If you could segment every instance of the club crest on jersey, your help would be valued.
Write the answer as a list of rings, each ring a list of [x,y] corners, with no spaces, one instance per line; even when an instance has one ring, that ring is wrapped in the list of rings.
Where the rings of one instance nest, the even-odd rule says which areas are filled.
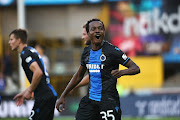
[[[106,60],[106,57],[103,53],[100,57],[100,59],[102,62]]]

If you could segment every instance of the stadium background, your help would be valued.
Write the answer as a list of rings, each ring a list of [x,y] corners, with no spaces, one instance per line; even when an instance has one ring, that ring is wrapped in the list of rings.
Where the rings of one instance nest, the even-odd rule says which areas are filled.
[[[117,46],[121,49],[141,67],[141,74],[134,76],[128,76],[118,79],[118,83],[117,87],[121,98],[121,105],[123,112],[123,119],[139,119],[157,119],[178,120],[180,116],[180,39],[180,1],[170,0],[52,0],[24,0],[25,10],[24,18],[25,22],[24,27],[28,29],[29,33],[29,45],[42,44],[45,48],[45,54],[49,57],[50,63],[50,71],[51,83],[59,95],[60,95],[76,70],[77,70],[84,45],[81,39],[82,29],[82,25],[88,20],[96,17],[101,19],[104,23],[106,27],[106,39],[113,44]],[[0,118],[3,119],[23,118],[29,116],[30,111],[33,104],[33,101],[26,101],[22,107],[16,107],[12,97],[21,90],[28,86],[28,83],[22,72],[20,74],[19,67],[18,54],[10,51],[8,44],[8,36],[11,31],[19,26],[18,6],[17,4],[18,0],[0,0],[0,65],[1,81],[6,81],[6,84],[0,84],[0,94],[1,98],[0,113]],[[87,87],[82,87],[77,89],[68,97],[67,102],[66,111],[60,114],[55,110],[55,120],[61,119],[65,120],[67,116],[74,116],[76,112],[80,98],[86,94]],[[8,83],[4,74],[5,63],[4,59],[8,53],[8,51],[11,58],[12,72],[10,85],[18,89],[7,88]],[[74,118],[73,117],[66,119],[71,120]],[[119,69],[124,69],[121,65]],[[23,77],[23,81],[19,80]]]

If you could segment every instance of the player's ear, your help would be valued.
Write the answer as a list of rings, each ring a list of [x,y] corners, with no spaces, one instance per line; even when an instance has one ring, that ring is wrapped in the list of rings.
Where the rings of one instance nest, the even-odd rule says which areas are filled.
[[[20,44],[22,41],[20,38],[17,38],[18,43]]]

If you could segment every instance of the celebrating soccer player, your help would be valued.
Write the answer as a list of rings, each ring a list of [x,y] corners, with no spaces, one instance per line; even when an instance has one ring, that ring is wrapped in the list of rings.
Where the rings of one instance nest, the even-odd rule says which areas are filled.
[[[63,111],[65,107],[65,99],[67,95],[82,79],[87,69],[89,73],[90,82],[89,90],[86,96],[82,98],[76,115],[76,120],[121,120],[121,113],[119,95],[116,88],[117,78],[126,75],[134,75],[140,73],[140,70],[138,66],[116,46],[114,46],[106,41],[104,41],[105,32],[105,28],[103,22],[98,19],[92,19],[87,22],[86,26],[86,30],[90,38],[91,42],[90,46],[84,48],[81,59],[81,64],[78,70],[74,75],[64,91],[63,92],[57,102],[56,107],[59,112]],[[119,64],[124,65],[128,69],[119,70]]]

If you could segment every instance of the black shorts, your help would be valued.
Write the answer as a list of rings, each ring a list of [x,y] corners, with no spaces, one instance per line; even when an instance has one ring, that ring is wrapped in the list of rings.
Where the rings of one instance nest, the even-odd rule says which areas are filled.
[[[79,105],[79,107],[76,114],[76,119],[74,120],[121,120],[121,114],[120,103],[119,99],[117,100],[108,97],[104,99],[104,100],[100,102],[94,101],[89,99],[88,96],[84,96],[86,97],[83,97]]]
[[[57,98],[58,97],[54,96],[52,97],[51,97],[47,99],[43,100],[45,99],[37,100],[36,99],[33,107],[33,108],[31,112],[31,115],[29,116],[29,120],[53,120],[54,115],[54,111],[55,105]]]

